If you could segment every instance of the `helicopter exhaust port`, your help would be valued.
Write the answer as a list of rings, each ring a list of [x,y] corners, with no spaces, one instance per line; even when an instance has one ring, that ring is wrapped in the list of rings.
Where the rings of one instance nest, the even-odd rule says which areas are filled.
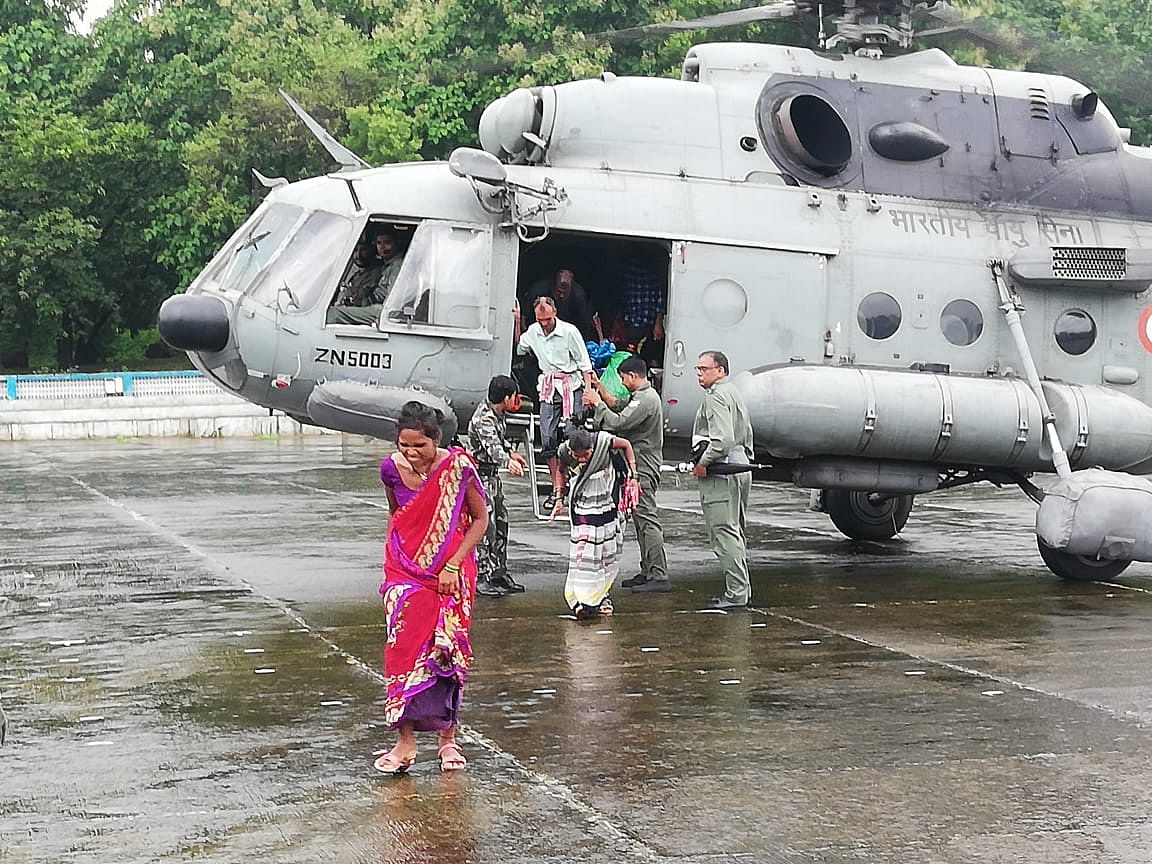
[[[157,320],[157,327],[162,340],[171,347],[178,350],[215,353],[223,350],[228,343],[230,335],[228,310],[224,303],[215,297],[183,294],[171,296],[161,305]]]
[[[833,105],[821,96],[807,93],[786,97],[775,110],[773,117],[780,138],[790,155],[802,164],[821,175],[830,177],[842,171],[852,158],[853,147],[852,138],[847,126]]]

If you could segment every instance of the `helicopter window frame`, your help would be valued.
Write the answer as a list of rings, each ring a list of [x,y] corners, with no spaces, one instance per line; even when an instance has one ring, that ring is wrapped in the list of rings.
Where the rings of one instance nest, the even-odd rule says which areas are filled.
[[[903,310],[898,300],[892,295],[884,291],[872,291],[858,302],[856,318],[858,326],[863,334],[869,339],[880,342],[891,338],[898,333],[903,322]],[[876,323],[884,319],[890,319],[894,317],[895,322],[890,331],[880,335],[876,335],[883,330]],[[888,309],[872,310],[866,311],[866,306],[875,306],[876,302],[892,301]],[[891,308],[895,308],[895,316],[891,314]]]
[[[491,339],[489,320],[491,316],[491,273],[493,230],[490,224],[441,219],[424,219],[416,224],[395,283],[383,305],[376,329],[383,333],[414,332],[444,334],[460,337]],[[462,309],[474,312],[475,320],[465,323],[452,323],[452,315],[458,316]],[[465,291],[446,289],[442,286],[455,286],[470,285]],[[451,304],[453,299],[467,298],[468,302]]]
[[[1057,316],[1052,329],[1054,340],[1062,352],[1071,357],[1082,357],[1090,352],[1097,344],[1099,333],[1099,328],[1093,316],[1086,310],[1080,307],[1073,307],[1064,310]],[[1089,330],[1079,332],[1061,331],[1061,323],[1076,317],[1081,317],[1089,323]],[[1087,334],[1087,344],[1078,350],[1073,350],[1065,343],[1071,340],[1076,348],[1075,340],[1083,340]]]
[[[985,321],[983,313],[978,305],[973,301],[967,298],[959,297],[948,301],[941,310],[939,317],[940,330],[945,339],[952,345],[958,347],[968,347],[977,343],[983,334]],[[957,341],[952,336],[957,332],[946,324],[946,318],[957,321],[964,331],[963,341]],[[965,312],[975,313],[974,317],[961,314],[956,309],[961,309]]]

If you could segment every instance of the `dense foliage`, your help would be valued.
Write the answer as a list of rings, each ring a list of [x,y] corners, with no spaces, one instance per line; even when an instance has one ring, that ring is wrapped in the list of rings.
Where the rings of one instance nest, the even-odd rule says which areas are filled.
[[[349,147],[374,163],[443,157],[456,145],[472,143],[478,114],[488,102],[518,86],[558,82],[611,69],[621,74],[675,75],[687,47],[703,39],[760,39],[810,45],[815,22],[786,22],[612,44],[596,34],[639,24],[694,17],[754,3],[730,0],[122,0],[86,34],[76,29],[83,0],[0,0],[0,364],[45,369],[130,361],[146,346],[159,302],[188,283],[261,195],[250,170],[296,179],[329,169],[328,158],[277,98],[277,87],[289,91]],[[1152,140],[1146,56],[1152,51],[1152,0],[973,0],[965,4],[994,39],[943,42],[967,61],[1065,72],[1096,87],[1139,144]]]

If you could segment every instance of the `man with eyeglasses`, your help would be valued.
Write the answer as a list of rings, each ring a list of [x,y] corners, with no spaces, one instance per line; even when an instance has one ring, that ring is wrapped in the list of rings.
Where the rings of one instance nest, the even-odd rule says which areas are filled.
[[[712,469],[721,465],[749,465],[753,457],[753,434],[744,400],[729,378],[729,360],[721,351],[707,351],[700,354],[695,370],[698,382],[706,394],[695,418],[692,436],[694,447],[703,451],[696,462],[693,474],[698,478],[700,501],[712,551],[719,561],[725,576],[725,590],[723,595],[712,598],[711,607],[722,609],[747,608],[751,598],[745,535],[746,513],[751,485],[751,472],[721,473]]]

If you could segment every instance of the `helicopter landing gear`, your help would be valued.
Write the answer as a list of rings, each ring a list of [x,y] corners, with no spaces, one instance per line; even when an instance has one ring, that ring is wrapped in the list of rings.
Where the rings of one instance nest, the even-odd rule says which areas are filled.
[[[838,530],[853,540],[890,540],[903,529],[913,505],[913,495],[892,495],[873,492],[839,489],[824,489],[824,509]]]
[[[1132,561],[1111,559],[1097,559],[1072,554],[1047,546],[1038,536],[1037,541],[1038,550],[1045,564],[1054,574],[1063,579],[1071,581],[1086,581],[1111,580],[1120,574],[1130,565]]]

